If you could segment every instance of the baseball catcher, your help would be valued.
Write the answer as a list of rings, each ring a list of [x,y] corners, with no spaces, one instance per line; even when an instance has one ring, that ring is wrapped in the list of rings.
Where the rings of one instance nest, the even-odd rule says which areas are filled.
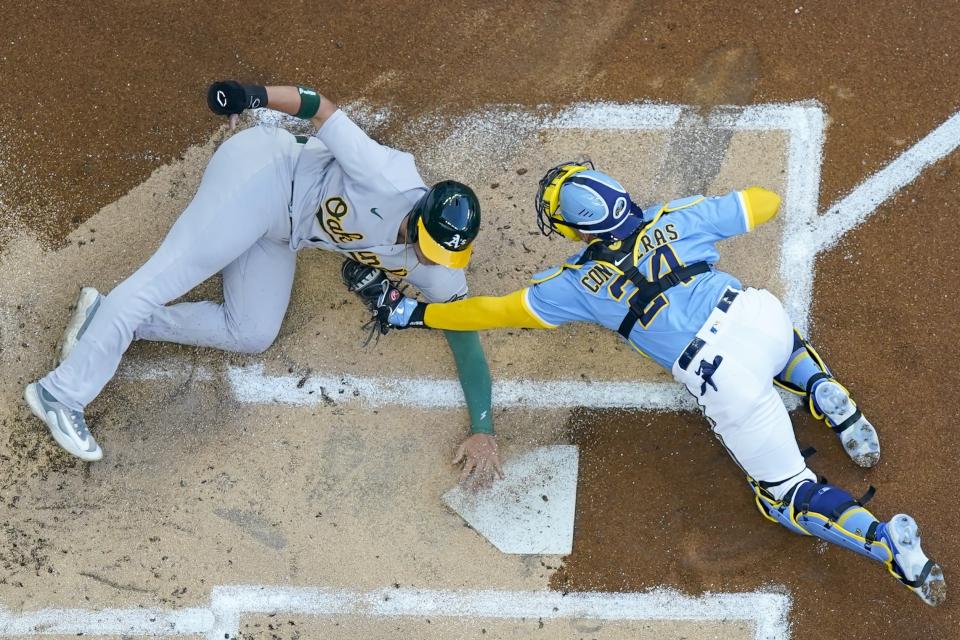
[[[616,180],[596,170],[590,162],[558,164],[541,179],[535,203],[541,232],[587,243],[563,265],[538,273],[528,287],[501,297],[477,297],[447,304],[424,304],[405,297],[392,287],[385,290],[377,312],[385,328],[425,327],[470,331],[502,327],[552,329],[569,322],[594,322],[620,334],[636,351],[661,365],[696,398],[720,442],[745,474],[761,515],[796,533],[819,538],[883,563],[892,575],[930,605],[938,605],[947,597],[943,571],[921,550],[919,528],[912,517],[902,513],[882,523],[863,506],[874,490],[859,499],[811,472],[796,442],[789,415],[774,385],[780,385],[803,396],[810,411],[836,433],[842,445],[857,465],[868,467],[879,461],[878,434],[809,343],[795,330],[780,301],[768,291],[743,287],[735,277],[716,269],[717,241],[747,232],[771,219],[779,209],[779,196],[758,186],[717,197],[691,196],[642,210]]]
[[[332,102],[313,89],[291,86],[244,85],[234,81],[219,81],[208,87],[208,105],[215,114],[228,117],[232,129],[243,110],[264,106],[308,120],[317,128],[312,136],[296,136],[279,128],[257,126],[237,133],[222,144],[209,161],[196,194],[175,223],[155,254],[136,272],[104,296],[91,287],[83,288],[60,346],[60,366],[26,388],[24,397],[35,415],[45,422],[55,440],[68,452],[86,461],[100,460],[103,453],[86,424],[83,411],[115,373],[123,353],[133,340],[163,341],[247,353],[261,353],[275,341],[290,300],[297,251],[311,246],[344,254],[342,276],[348,287],[373,307],[387,273],[416,287],[427,301],[450,301],[467,295],[465,271],[480,224],[480,207],[474,192],[464,184],[446,180],[428,188],[418,173],[412,155],[374,142]],[[470,414],[472,433],[456,456],[466,460],[466,473],[476,465],[491,473],[500,470],[490,411],[491,386],[488,366],[476,332],[448,332],[446,336],[456,362]],[[207,301],[167,305],[216,273],[223,273],[224,304]]]

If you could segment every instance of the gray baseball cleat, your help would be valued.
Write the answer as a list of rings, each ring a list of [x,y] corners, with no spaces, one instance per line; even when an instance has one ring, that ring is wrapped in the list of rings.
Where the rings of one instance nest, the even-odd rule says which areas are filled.
[[[831,379],[819,385],[815,391],[816,406],[824,413],[827,424],[837,435],[844,449],[857,465],[863,467],[872,467],[879,461],[880,447],[878,435],[872,424],[866,419],[843,387]]]
[[[88,327],[99,307],[102,300],[101,294],[94,287],[82,287],[74,306],[74,310],[59,344],[58,359],[57,364],[62,363],[70,354]]]
[[[914,519],[907,514],[897,514],[888,522],[880,525],[877,538],[889,546],[893,557],[890,563],[892,571],[901,583],[907,586],[925,602],[932,606],[938,606],[946,600],[946,585],[942,568],[927,557],[920,547],[920,531]]]
[[[34,415],[45,423],[56,442],[69,453],[85,461],[96,461],[102,458],[102,451],[87,427],[83,412],[70,410],[37,383],[31,383],[25,388],[24,397]]]

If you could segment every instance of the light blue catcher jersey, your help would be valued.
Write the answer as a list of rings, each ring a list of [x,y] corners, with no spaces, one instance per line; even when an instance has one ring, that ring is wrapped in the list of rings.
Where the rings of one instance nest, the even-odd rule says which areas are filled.
[[[703,261],[712,267],[719,258],[716,241],[748,232],[749,228],[746,207],[739,191],[718,197],[695,196],[674,201],[648,210],[658,212],[640,231],[634,252],[638,269],[643,276],[652,281],[684,266]],[[575,264],[584,255],[582,251],[563,265],[537,274],[524,295],[528,310],[549,327],[575,321],[593,322],[616,332],[629,309],[629,300],[638,290],[622,273],[632,265],[628,253],[619,263],[592,260],[580,265]],[[727,287],[741,288],[739,281],[729,274],[711,269],[669,289],[652,300],[641,315],[630,333],[629,343],[668,370],[704,323]]]

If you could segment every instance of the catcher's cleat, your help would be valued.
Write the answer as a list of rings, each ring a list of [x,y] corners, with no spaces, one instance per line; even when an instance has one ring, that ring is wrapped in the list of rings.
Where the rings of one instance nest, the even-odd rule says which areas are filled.
[[[68,357],[88,327],[99,307],[102,300],[100,293],[94,287],[82,287],[74,307],[74,311],[58,346],[58,365]]]
[[[946,586],[942,568],[927,557],[922,550],[920,544],[921,540],[918,526],[911,516],[904,514],[897,514],[890,521],[879,526],[877,539],[884,542],[890,547],[893,557],[888,566],[892,574],[921,598],[925,602],[932,606],[938,606],[946,600]]]
[[[33,414],[45,423],[56,442],[69,453],[85,461],[96,461],[102,459],[102,451],[87,427],[83,412],[69,409],[37,383],[30,383],[25,390],[24,397]]]
[[[816,406],[821,410],[828,425],[837,435],[844,449],[857,465],[863,467],[871,467],[878,463],[880,455],[880,447],[878,435],[872,424],[866,419],[843,387],[831,379],[818,385],[814,392]]]

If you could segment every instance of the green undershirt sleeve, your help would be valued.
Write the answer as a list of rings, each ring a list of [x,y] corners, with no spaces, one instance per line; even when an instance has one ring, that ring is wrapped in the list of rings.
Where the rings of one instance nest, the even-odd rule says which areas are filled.
[[[493,434],[492,409],[492,383],[489,368],[477,332],[443,331],[455,359],[458,375],[466,401],[471,423],[471,433]]]

